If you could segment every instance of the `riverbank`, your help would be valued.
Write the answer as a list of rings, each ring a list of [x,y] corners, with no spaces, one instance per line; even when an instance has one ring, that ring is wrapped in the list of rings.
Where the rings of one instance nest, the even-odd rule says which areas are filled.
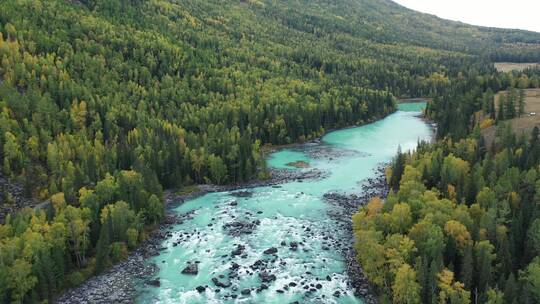
[[[254,181],[247,184],[228,186],[200,186],[198,190],[190,193],[166,192],[167,214],[164,221],[137,250],[131,253],[128,258],[99,276],[90,279],[85,283],[62,296],[57,303],[108,303],[112,302],[127,303],[132,301],[140,290],[139,282],[151,286],[163,286],[164,282],[155,277],[157,266],[145,262],[163,251],[163,240],[170,240],[169,245],[182,247],[183,242],[192,240],[198,242],[204,235],[202,226],[195,236],[191,231],[183,231],[180,238],[178,233],[173,234],[173,227],[191,218],[191,214],[176,215],[172,209],[187,200],[193,199],[211,192],[236,191],[231,196],[240,197],[250,197],[250,188],[269,186],[280,188],[280,184],[291,182],[306,182],[327,177],[327,172],[316,169],[304,170],[291,170],[271,169],[271,179],[263,181]],[[324,246],[324,242],[328,242],[329,252],[339,253],[343,258],[347,267],[343,271],[347,270],[349,285],[354,287],[354,294],[365,299],[366,303],[373,303],[377,300],[369,295],[369,288],[356,261],[353,248],[351,215],[373,195],[384,196],[385,183],[382,166],[372,180],[368,179],[362,186],[364,190],[362,196],[356,196],[349,199],[333,200],[340,205],[341,213],[333,218],[340,222],[338,231],[333,230],[325,232],[329,239],[319,243]],[[331,160],[351,153],[361,158],[377,155],[379,150],[373,150],[370,154],[341,147],[337,149],[329,145],[320,145],[320,138],[303,144],[294,145],[310,157]],[[250,228],[236,220],[218,224],[224,229],[233,233],[237,230],[251,229],[257,231],[258,227]],[[236,205],[235,201],[223,203],[223,211],[234,210]],[[319,235],[310,235],[306,237],[317,239]],[[349,288],[348,294],[352,296],[353,289]],[[341,287],[342,296],[345,288]],[[333,276],[330,281],[335,282]],[[160,259],[158,263],[164,262]]]
[[[172,211],[174,207],[184,202],[212,192],[237,191],[236,195],[240,197],[250,195],[249,188],[265,186],[273,186],[277,187],[281,184],[293,181],[304,181],[323,178],[324,174],[318,170],[296,170],[270,169],[273,177],[269,180],[252,182],[246,185],[230,186],[212,186],[206,185],[200,186],[199,191],[181,195],[167,194],[167,211],[163,221],[136,250],[132,251],[127,258],[101,274],[93,277],[61,296],[56,302],[61,304],[76,303],[132,303],[137,294],[136,283],[142,283],[154,286],[160,286],[160,278],[154,279],[158,266],[145,261],[158,255],[165,249],[162,245],[163,240],[172,236],[174,226],[191,219],[191,213],[179,214]],[[342,235],[336,236],[333,250],[341,254],[346,262],[346,269],[350,279],[349,283],[355,290],[355,295],[362,298],[366,304],[378,303],[376,299],[369,290],[369,284],[365,278],[359,265],[356,261],[353,246],[351,215],[373,195],[384,197],[387,190],[386,183],[382,183],[384,176],[384,167],[380,166],[376,176],[367,180],[362,186],[362,195],[340,196],[329,194],[324,198],[338,203],[343,211],[338,218],[346,232]],[[328,236],[336,232],[329,231]]]
[[[81,285],[70,290],[56,300],[58,304],[87,303],[105,304],[112,303],[132,303],[137,293],[136,288],[137,281],[143,281],[147,285],[159,286],[159,280],[150,279],[156,274],[157,266],[146,262],[149,258],[156,256],[163,250],[162,241],[167,238],[172,236],[172,227],[192,218],[190,213],[178,214],[173,211],[174,207],[188,200],[194,199],[209,193],[242,190],[237,192],[237,196],[250,195],[245,189],[267,186],[274,186],[293,181],[300,181],[324,178],[324,172],[316,169],[304,170],[269,169],[272,178],[265,181],[256,180],[242,185],[227,186],[207,185],[200,185],[198,191],[182,194],[175,194],[170,191],[165,193],[166,215],[160,224],[152,231],[147,239],[135,250],[130,252],[127,258],[112,267],[101,274],[90,278]]]
[[[365,304],[374,304],[379,302],[371,288],[369,282],[365,276],[361,267],[356,258],[356,252],[354,249],[354,240],[352,222],[352,217],[358,210],[362,206],[368,203],[371,198],[375,197],[386,198],[390,190],[385,177],[385,170],[388,164],[380,164],[376,170],[374,176],[365,180],[361,186],[362,191],[360,195],[344,195],[332,192],[325,194],[324,197],[327,202],[337,208],[341,209],[341,213],[332,215],[337,219],[344,221],[347,233],[342,241],[349,246],[339,251],[345,260],[347,273],[349,278],[350,284],[355,291],[355,296],[362,298]]]

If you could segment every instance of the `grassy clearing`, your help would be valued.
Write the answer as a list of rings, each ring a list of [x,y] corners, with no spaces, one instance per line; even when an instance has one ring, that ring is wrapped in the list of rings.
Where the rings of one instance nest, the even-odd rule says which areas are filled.
[[[518,71],[522,71],[527,68],[532,67],[540,67],[540,63],[522,63],[502,62],[497,62],[499,63],[495,63],[495,67],[498,71],[503,72]]]
[[[525,89],[526,96],[525,113],[520,117],[509,120],[507,121],[511,123],[513,129],[516,133],[518,135],[525,133],[528,135],[535,126],[540,126],[540,89]],[[492,126],[485,128],[482,132],[486,140],[486,143],[490,144],[494,141],[496,130],[496,126]],[[504,92],[499,92],[495,97],[495,105],[498,106],[499,95]],[[534,115],[530,113],[537,113]]]

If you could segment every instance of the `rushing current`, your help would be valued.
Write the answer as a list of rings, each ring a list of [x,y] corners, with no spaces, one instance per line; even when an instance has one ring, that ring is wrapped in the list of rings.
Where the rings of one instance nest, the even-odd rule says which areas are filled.
[[[300,181],[296,180],[279,185],[244,189],[243,195],[238,195],[238,191],[210,193],[179,205],[174,211],[180,214],[189,214],[186,220],[174,227],[172,237],[163,241],[164,250],[150,261],[159,266],[155,277],[160,279],[160,287],[141,284],[137,303],[363,303],[349,286],[344,257],[339,254],[340,239],[348,239],[346,246],[350,246],[350,236],[344,236],[343,222],[331,215],[338,209],[324,200],[323,195],[328,192],[357,193],[362,190],[359,185],[367,178],[373,177],[376,168],[382,163],[390,161],[400,145],[403,151],[414,149],[419,140],[428,140],[431,136],[430,127],[418,116],[425,103],[399,104],[398,111],[379,121],[368,125],[331,132],[322,138],[321,143],[283,150],[271,154],[268,159],[269,167],[303,170],[318,169],[324,173],[321,178]],[[197,264],[197,274],[183,274],[182,270],[191,264]],[[300,169],[292,167],[290,162],[303,161],[309,164],[309,168]]]

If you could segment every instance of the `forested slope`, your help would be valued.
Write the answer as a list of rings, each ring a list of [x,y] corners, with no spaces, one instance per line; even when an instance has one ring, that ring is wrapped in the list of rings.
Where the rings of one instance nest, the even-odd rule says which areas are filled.
[[[399,153],[388,172],[388,181],[393,190],[384,203],[378,198],[373,199],[353,217],[358,259],[375,290],[383,300],[398,303],[538,303],[540,299],[540,142],[538,125],[530,133],[517,136],[506,121],[522,114],[523,101],[518,89],[539,86],[540,69],[530,69],[523,72],[480,76],[456,81],[449,91],[428,104],[427,115],[437,123],[437,142],[420,144],[415,154]],[[488,145],[480,130],[497,123],[497,139]],[[494,91],[508,88],[508,95],[499,107],[505,110],[496,112]]]
[[[156,223],[163,214],[161,190],[196,183],[233,183],[245,181],[262,172],[263,162],[260,150],[262,144],[282,144],[305,140],[323,133],[325,129],[372,121],[394,111],[396,96],[434,96],[443,93],[458,79],[495,72],[488,57],[510,43],[518,53],[540,40],[538,33],[477,28],[413,12],[388,1],[320,1],[85,0],[15,0],[0,2],[0,149],[2,175],[24,184],[28,194],[41,199],[51,198],[52,204],[48,210],[36,212],[28,210],[6,220],[6,225],[0,226],[0,301],[30,302],[46,298],[118,260],[145,238],[145,227]],[[539,58],[533,49],[531,58]]]

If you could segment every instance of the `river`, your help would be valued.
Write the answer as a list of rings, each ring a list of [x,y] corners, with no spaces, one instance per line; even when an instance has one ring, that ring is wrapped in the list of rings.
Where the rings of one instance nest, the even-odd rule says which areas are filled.
[[[160,281],[159,287],[140,284],[137,303],[293,303],[362,303],[361,299],[354,296],[354,290],[350,287],[343,256],[339,251],[350,247],[350,233],[346,230],[351,218],[340,219],[340,207],[329,203],[322,197],[326,193],[331,192],[360,194],[360,184],[368,178],[373,177],[378,166],[391,160],[400,145],[403,151],[414,149],[419,139],[428,140],[432,134],[431,129],[418,115],[424,103],[399,104],[398,111],[377,122],[364,126],[334,131],[324,136],[321,143],[306,145],[273,153],[268,158],[269,167],[297,170],[322,170],[323,177],[311,180],[287,182],[278,186],[267,186],[248,189],[244,192],[226,192],[210,193],[179,205],[174,211],[181,214],[190,213],[190,218],[173,227],[173,236],[163,241],[164,250],[150,261],[159,266],[156,275]],[[197,264],[197,275],[180,273],[190,264]],[[300,169],[291,167],[289,163],[300,160],[309,164],[309,168]]]

